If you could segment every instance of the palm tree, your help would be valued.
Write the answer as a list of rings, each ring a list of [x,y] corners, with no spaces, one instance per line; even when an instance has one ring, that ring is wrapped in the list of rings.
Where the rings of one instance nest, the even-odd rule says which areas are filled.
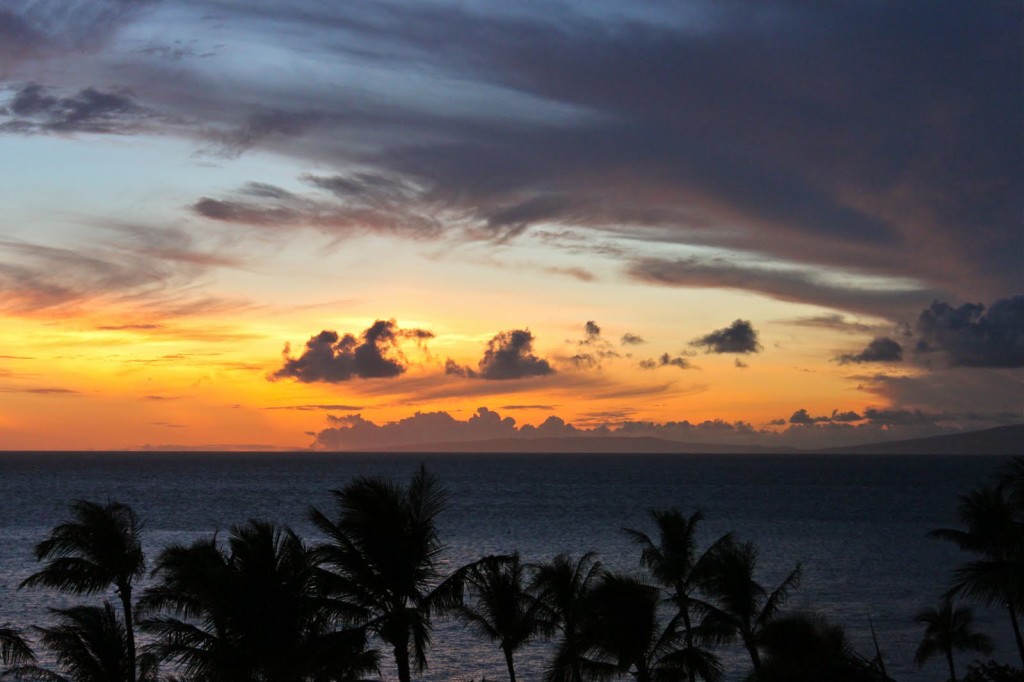
[[[1024,608],[1024,523],[1017,508],[1006,495],[1003,487],[983,487],[959,497],[958,515],[966,530],[954,529],[938,529],[930,531],[929,536],[951,541],[963,550],[979,555],[978,559],[967,562],[955,570],[952,584],[946,596],[960,595],[987,606],[1002,604],[1006,606],[1021,659],[1024,664],[1024,646],[1018,616],[1020,609]]]
[[[998,483],[1007,493],[1010,499],[1011,503],[1015,505],[1018,515],[1024,514],[1024,457],[1016,457],[1003,467],[998,476]]]
[[[756,546],[751,543],[740,543],[730,540],[720,544],[710,556],[707,573],[703,581],[703,589],[714,601],[714,605],[708,615],[709,620],[715,621],[716,628],[721,628],[739,637],[753,664],[755,680],[762,680],[762,665],[758,649],[758,638],[761,631],[775,616],[788,595],[789,590],[798,584],[802,572],[799,564],[770,594],[755,578],[758,555]]]
[[[698,670],[704,679],[716,679],[721,671],[716,658],[704,659],[702,664],[694,660],[694,653],[686,647],[683,634],[677,627],[682,618],[677,613],[663,629],[658,620],[659,589],[634,577],[605,573],[589,595],[588,619],[584,629],[584,641],[593,658],[588,671],[595,677],[604,678],[616,673],[630,673],[637,682],[665,681],[680,682],[689,678],[691,672]]]
[[[762,658],[761,679],[765,682],[819,682],[824,679],[833,682],[881,682],[889,679],[869,661],[857,653],[847,640],[843,627],[829,623],[821,616],[814,614],[792,614],[778,617],[764,624],[758,635],[758,644]]]
[[[7,623],[0,627],[0,662],[7,666],[15,666],[34,663],[35,659],[33,651],[21,632]]]
[[[327,597],[322,572],[314,555],[291,530],[255,520],[231,529],[226,547],[220,546],[215,538],[199,540],[188,546],[173,545],[162,552],[153,573],[160,581],[146,591],[140,601],[141,627],[156,637],[149,649],[158,658],[176,663],[187,677],[215,682],[286,682],[352,680],[377,669],[375,653],[365,651],[365,631],[343,627],[356,616],[350,608]]]
[[[73,519],[53,528],[49,537],[36,545],[34,552],[37,561],[46,561],[44,568],[28,577],[20,587],[45,586],[78,595],[94,594],[114,587],[121,603],[127,640],[128,674],[128,682],[136,682],[135,660],[136,654],[132,600],[133,582],[145,573],[145,559],[140,543],[141,524],[133,509],[127,505],[116,502],[101,504],[80,500],[71,505]]]
[[[329,582],[332,593],[365,612],[365,626],[392,648],[400,682],[410,682],[412,664],[421,672],[426,666],[426,650],[429,645],[433,614],[456,608],[461,602],[463,570],[446,580],[441,581],[440,558],[445,548],[437,534],[436,519],[445,507],[446,497],[436,478],[421,467],[406,487],[383,478],[359,477],[340,490],[332,491],[337,507],[337,516],[334,521],[313,507],[310,511],[310,519],[328,539],[315,549],[331,576]]]
[[[668,591],[669,601],[675,605],[682,623],[684,642],[693,666],[688,672],[689,681],[694,682],[698,676],[705,677],[702,670],[713,674],[718,669],[717,658],[710,652],[696,645],[699,634],[706,632],[705,628],[693,624],[694,614],[706,612],[706,604],[696,596],[703,576],[716,548],[731,540],[731,535],[723,535],[708,550],[697,556],[696,527],[704,518],[701,512],[695,512],[688,517],[683,515],[677,508],[664,511],[650,511],[658,529],[658,543],[641,531],[630,529],[623,530],[642,550],[640,564],[649,570],[653,578]]]
[[[954,608],[952,599],[948,597],[942,600],[937,608],[929,608],[919,611],[915,617],[915,622],[926,626],[924,635],[915,655],[915,664],[920,667],[933,657],[939,654],[944,655],[949,668],[951,682],[957,682],[954,660],[954,651],[975,651],[986,654],[992,653],[992,641],[987,635],[973,630],[973,615],[969,607]]]
[[[602,573],[602,566],[593,552],[589,552],[574,560],[569,554],[559,554],[549,562],[533,566],[533,578],[530,586],[539,605],[538,612],[540,630],[547,636],[552,636],[556,631],[562,633],[553,661],[545,673],[543,682],[582,682],[587,665],[584,631],[587,622],[590,594]]]
[[[41,642],[51,651],[61,672],[57,673],[34,665],[28,665],[13,669],[8,673],[16,677],[57,682],[126,682],[137,677],[143,682],[157,682],[157,669],[152,660],[145,656],[139,657],[140,669],[136,675],[135,663],[130,650],[127,629],[109,602],[105,601],[102,606],[78,606],[67,609],[51,609],[59,623],[52,627],[37,627]]]
[[[527,591],[525,581],[525,569],[517,552],[507,557],[488,557],[480,561],[466,574],[464,589],[470,596],[456,611],[457,616],[484,638],[498,643],[504,655],[509,674],[510,682],[517,682],[512,654],[535,637],[539,630],[538,611],[540,606]]]

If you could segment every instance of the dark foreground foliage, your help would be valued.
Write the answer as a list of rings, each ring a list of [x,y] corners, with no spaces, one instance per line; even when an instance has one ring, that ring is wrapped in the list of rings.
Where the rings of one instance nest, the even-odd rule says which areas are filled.
[[[435,618],[454,618],[493,646],[516,682],[516,651],[535,640],[551,642],[543,682],[584,682],[625,679],[641,682],[713,682],[724,677],[719,653],[727,646],[746,652],[749,682],[891,682],[877,644],[871,655],[855,651],[841,626],[813,613],[786,612],[785,601],[801,580],[799,563],[778,584],[765,584],[759,572],[759,547],[726,534],[702,548],[696,534],[703,515],[673,509],[651,511],[654,532],[624,529],[640,550],[635,573],[608,572],[592,553],[529,564],[518,555],[489,556],[447,573],[436,523],[447,497],[438,480],[421,466],[406,485],[374,477],[359,477],[334,493],[334,511],[310,510],[310,517],[325,539],[311,547],[289,528],[256,519],[234,527],[225,538],[214,536],[165,548],[156,558],[149,586],[138,597],[132,590],[147,568],[141,548],[141,523],[131,508],[119,503],[74,502],[70,520],[55,527],[34,549],[42,567],[21,586],[55,589],[76,596],[114,594],[120,609],[108,601],[50,610],[53,623],[26,631],[0,626],[0,659],[4,679],[61,682],[350,682],[391,677],[407,682],[427,667]],[[958,510],[961,527],[934,530],[931,536],[953,542],[971,557],[956,570],[937,607],[922,609],[914,618],[924,629],[914,662],[923,667],[942,660],[951,681],[957,682],[957,652],[991,652],[991,639],[974,629],[972,609],[956,600],[1003,608],[1024,662],[1019,620],[1024,606],[1024,460],[1017,459],[1000,472],[995,485],[961,495]],[[964,671],[961,682],[1024,682],[1022,671],[1000,662],[975,660]],[[137,651],[136,629],[146,637]]]

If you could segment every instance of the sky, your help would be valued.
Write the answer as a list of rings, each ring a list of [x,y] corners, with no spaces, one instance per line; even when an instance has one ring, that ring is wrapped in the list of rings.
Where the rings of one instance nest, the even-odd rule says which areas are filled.
[[[2,0],[0,18],[0,449],[354,449],[495,438],[640,435],[695,442],[815,448],[977,429],[1024,421],[1024,6],[1016,1],[542,1]]]

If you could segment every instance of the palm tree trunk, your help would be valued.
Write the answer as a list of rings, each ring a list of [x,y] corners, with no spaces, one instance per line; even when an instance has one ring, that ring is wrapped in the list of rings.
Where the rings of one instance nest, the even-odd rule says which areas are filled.
[[[751,658],[754,670],[754,679],[758,681],[762,679],[761,667],[761,661],[757,647],[752,636],[750,637],[744,637],[744,645],[748,652]]]
[[[405,640],[394,645],[394,655],[398,672],[399,682],[411,682],[411,677],[408,646],[408,642],[406,638]]]
[[[688,606],[683,606],[681,610],[685,631],[685,638],[688,651],[692,652],[694,648],[694,640],[691,621]],[[696,682],[696,672],[692,666],[690,666],[688,672],[690,682]]]
[[[507,666],[509,674],[510,682],[516,682],[516,677],[514,669],[513,660],[513,653],[511,649],[506,647],[502,647],[504,653]]]
[[[1016,610],[1012,600],[1008,600],[1008,605],[1009,613],[1015,637],[1015,640],[1018,648],[1022,663],[1024,666],[1024,640],[1022,640],[1022,636]]]
[[[127,642],[128,666],[128,682],[136,682],[137,669],[136,660],[136,649],[133,613],[131,595],[132,592],[130,584],[118,585],[117,590],[122,604]]]
[[[957,682],[954,661],[952,647],[951,647],[946,650],[946,654],[947,662],[949,666],[950,674],[950,678],[951,682]]]

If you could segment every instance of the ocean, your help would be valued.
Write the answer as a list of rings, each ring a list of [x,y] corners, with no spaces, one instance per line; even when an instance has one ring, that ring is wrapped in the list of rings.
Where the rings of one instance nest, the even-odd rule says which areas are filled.
[[[639,551],[620,530],[626,526],[654,533],[648,510],[677,507],[684,512],[703,510],[702,548],[727,531],[760,547],[759,578],[771,588],[801,562],[804,578],[786,606],[791,610],[815,610],[844,626],[851,641],[865,656],[874,656],[869,623],[873,623],[889,674],[899,680],[943,680],[941,660],[920,671],[911,662],[922,631],[912,620],[919,609],[937,604],[954,566],[967,558],[951,545],[925,536],[931,528],[956,526],[957,496],[989,480],[1006,458],[981,456],[655,455],[570,455],[246,453],[1,453],[0,458],[0,621],[22,626],[46,622],[48,606],[67,603],[66,598],[41,590],[17,590],[18,584],[37,567],[30,548],[68,515],[68,503],[77,499],[122,501],[133,506],[144,521],[146,551],[151,562],[164,545],[206,536],[255,517],[289,525],[308,541],[317,539],[305,516],[311,504],[333,515],[330,492],[358,475],[384,475],[406,482],[421,463],[438,475],[451,497],[439,525],[450,569],[489,554],[519,551],[526,562],[547,560],[561,551],[578,555],[593,549],[607,568],[638,572]],[[506,680],[504,661],[497,647],[477,639],[456,622],[439,622],[423,680]],[[997,641],[996,660],[1018,662],[1005,612],[975,608],[979,626]],[[538,680],[549,650],[542,642],[516,653],[519,679]],[[731,679],[738,679],[749,669],[745,655],[734,646],[722,651]],[[384,680],[396,677],[387,650],[382,650]]]

